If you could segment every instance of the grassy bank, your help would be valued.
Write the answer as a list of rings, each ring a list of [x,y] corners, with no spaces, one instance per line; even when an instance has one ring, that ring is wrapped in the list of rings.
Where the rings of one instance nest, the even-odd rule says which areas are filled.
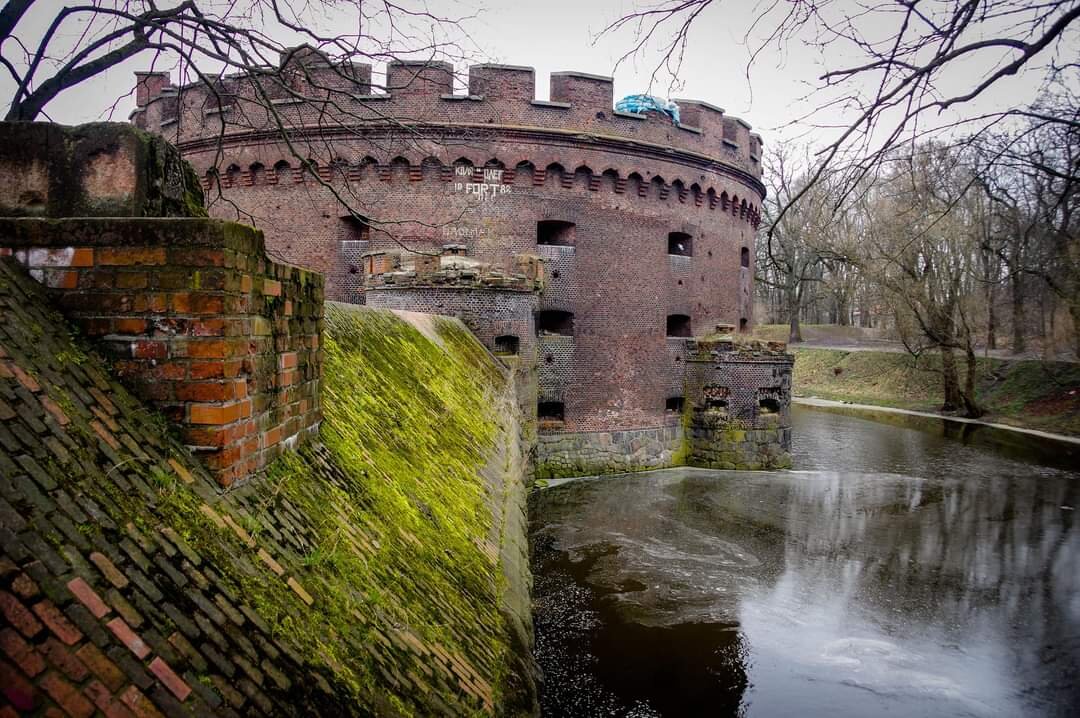
[[[939,356],[923,357],[917,361],[907,354],[891,352],[860,351],[854,352],[830,349],[792,347],[797,359],[794,371],[794,390],[797,395],[925,411],[938,411],[942,398]],[[988,411],[987,420],[1065,434],[1080,435],[1080,364],[1033,361],[1009,361],[994,359],[979,359],[978,400]]]

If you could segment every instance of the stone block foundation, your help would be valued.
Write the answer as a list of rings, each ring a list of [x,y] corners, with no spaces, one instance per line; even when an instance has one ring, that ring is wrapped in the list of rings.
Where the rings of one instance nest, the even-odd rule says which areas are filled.
[[[685,457],[683,427],[678,424],[653,428],[613,431],[542,434],[538,435],[536,478],[541,479],[633,472],[682,465]]]

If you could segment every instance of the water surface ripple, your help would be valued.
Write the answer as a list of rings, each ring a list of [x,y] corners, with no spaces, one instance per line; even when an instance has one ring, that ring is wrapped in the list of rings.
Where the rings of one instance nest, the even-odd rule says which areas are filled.
[[[984,441],[962,441],[934,432],[795,408],[796,472],[756,473],[679,469],[622,477],[574,481],[535,493],[531,505],[537,655],[546,677],[543,704],[545,716],[872,716],[1059,716],[1080,714],[1080,537],[1075,510],[1080,504],[1080,474]]]

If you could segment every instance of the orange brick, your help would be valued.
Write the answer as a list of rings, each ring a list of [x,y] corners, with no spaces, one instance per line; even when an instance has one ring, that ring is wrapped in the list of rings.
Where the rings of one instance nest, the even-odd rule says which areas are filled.
[[[40,683],[40,687],[58,704],[63,708],[66,713],[74,718],[90,718],[95,712],[94,705],[78,692],[76,688],[56,673],[50,671]]]
[[[80,577],[76,577],[67,583],[68,590],[97,618],[101,618],[109,613],[111,609],[107,605],[86,581]]]
[[[190,378],[194,380],[222,378],[226,376],[225,371],[225,362],[217,361],[212,362],[192,362],[189,366]]]
[[[88,642],[77,650],[76,654],[79,658],[90,670],[96,676],[112,691],[116,691],[127,682],[127,678],[123,671],[94,644]]]
[[[76,655],[56,640],[50,637],[39,648],[51,664],[62,671],[73,681],[79,682],[85,679],[89,673],[88,669]]]
[[[33,606],[33,611],[46,626],[62,641],[68,645],[73,645],[82,639],[83,634],[61,612],[50,600],[45,599]]]
[[[176,698],[182,702],[186,699],[191,692],[191,689],[160,656],[153,658],[149,666],[150,671],[155,675]]]
[[[189,311],[194,314],[221,314],[224,310],[224,299],[222,296],[199,293],[200,294],[192,294],[189,299]]]
[[[142,359],[165,359],[168,355],[168,346],[166,342],[162,341],[139,340],[132,343],[132,354],[133,358]]]
[[[147,644],[134,632],[122,618],[117,617],[107,623],[106,626],[134,655],[140,659],[144,658],[150,654],[151,650]]]
[[[124,247],[122,248],[101,248],[97,250],[97,264],[109,266],[160,265],[166,264],[166,249],[162,247]]]
[[[147,330],[147,321],[143,319],[125,318],[123,319],[114,319],[114,329],[115,333],[124,334],[144,334]]]
[[[5,591],[0,591],[0,611],[8,622],[26,637],[31,638],[40,632],[44,626],[29,612],[15,596]]]
[[[121,699],[139,718],[163,718],[162,714],[156,709],[150,700],[134,686],[131,686],[122,694]]]
[[[44,285],[50,288],[71,290],[78,288],[79,273],[75,271],[47,269],[44,274]]]
[[[187,353],[189,357],[196,358],[225,358],[230,356],[233,352],[233,347],[229,342],[222,340],[202,340],[198,341],[190,341],[187,345]]]
[[[244,398],[246,391],[244,390],[245,380],[232,380],[223,382],[207,382],[178,384],[175,388],[175,395],[178,400],[183,401],[210,402],[221,402]]]
[[[267,296],[281,296],[282,291],[282,287],[279,281],[263,278],[263,284],[262,293]]]
[[[45,669],[45,663],[38,653],[14,630],[10,627],[0,630],[0,649],[29,677],[34,677]]]
[[[243,411],[242,402],[233,402],[225,404],[190,404],[189,409],[189,422],[193,424],[219,425],[228,424],[238,420],[241,416]]]
[[[298,356],[296,352],[284,352],[279,355],[278,359],[279,369],[290,369],[295,368],[298,364]]]

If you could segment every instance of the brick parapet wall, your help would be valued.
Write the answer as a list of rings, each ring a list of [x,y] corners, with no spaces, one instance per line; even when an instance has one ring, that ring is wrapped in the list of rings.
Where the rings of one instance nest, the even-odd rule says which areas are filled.
[[[724,165],[752,177],[760,177],[761,138],[743,121],[704,101],[689,99],[679,100],[682,123],[675,123],[662,112],[633,113],[615,112],[613,78],[574,72],[552,73],[549,101],[535,99],[535,74],[532,68],[479,64],[468,69],[468,95],[452,95],[454,68],[441,62],[427,65],[392,63],[387,67],[387,92],[370,94],[371,66],[355,65],[351,79],[323,59],[309,54],[302,81],[297,73],[287,73],[298,80],[288,85],[277,79],[264,79],[259,92],[250,76],[223,77],[213,89],[199,83],[177,88],[168,86],[166,77],[149,84],[144,76],[138,79],[138,108],[131,117],[136,126],[159,133],[186,150],[203,143],[229,142],[234,135],[275,134],[284,126],[299,138],[309,131],[320,133],[332,127],[367,132],[374,126],[392,126],[398,135],[401,124],[455,129],[465,131],[505,127],[557,136],[592,135],[598,139],[681,153]]]
[[[321,338],[323,307],[323,281],[321,275],[268,260],[260,232],[237,224],[204,219],[60,219],[0,219],[0,254],[12,255],[49,289],[56,304],[85,334],[100,341],[114,359],[114,368],[136,392],[177,424],[186,443],[198,453],[222,485],[226,486],[263,468],[290,442],[317,427],[320,417]]]

